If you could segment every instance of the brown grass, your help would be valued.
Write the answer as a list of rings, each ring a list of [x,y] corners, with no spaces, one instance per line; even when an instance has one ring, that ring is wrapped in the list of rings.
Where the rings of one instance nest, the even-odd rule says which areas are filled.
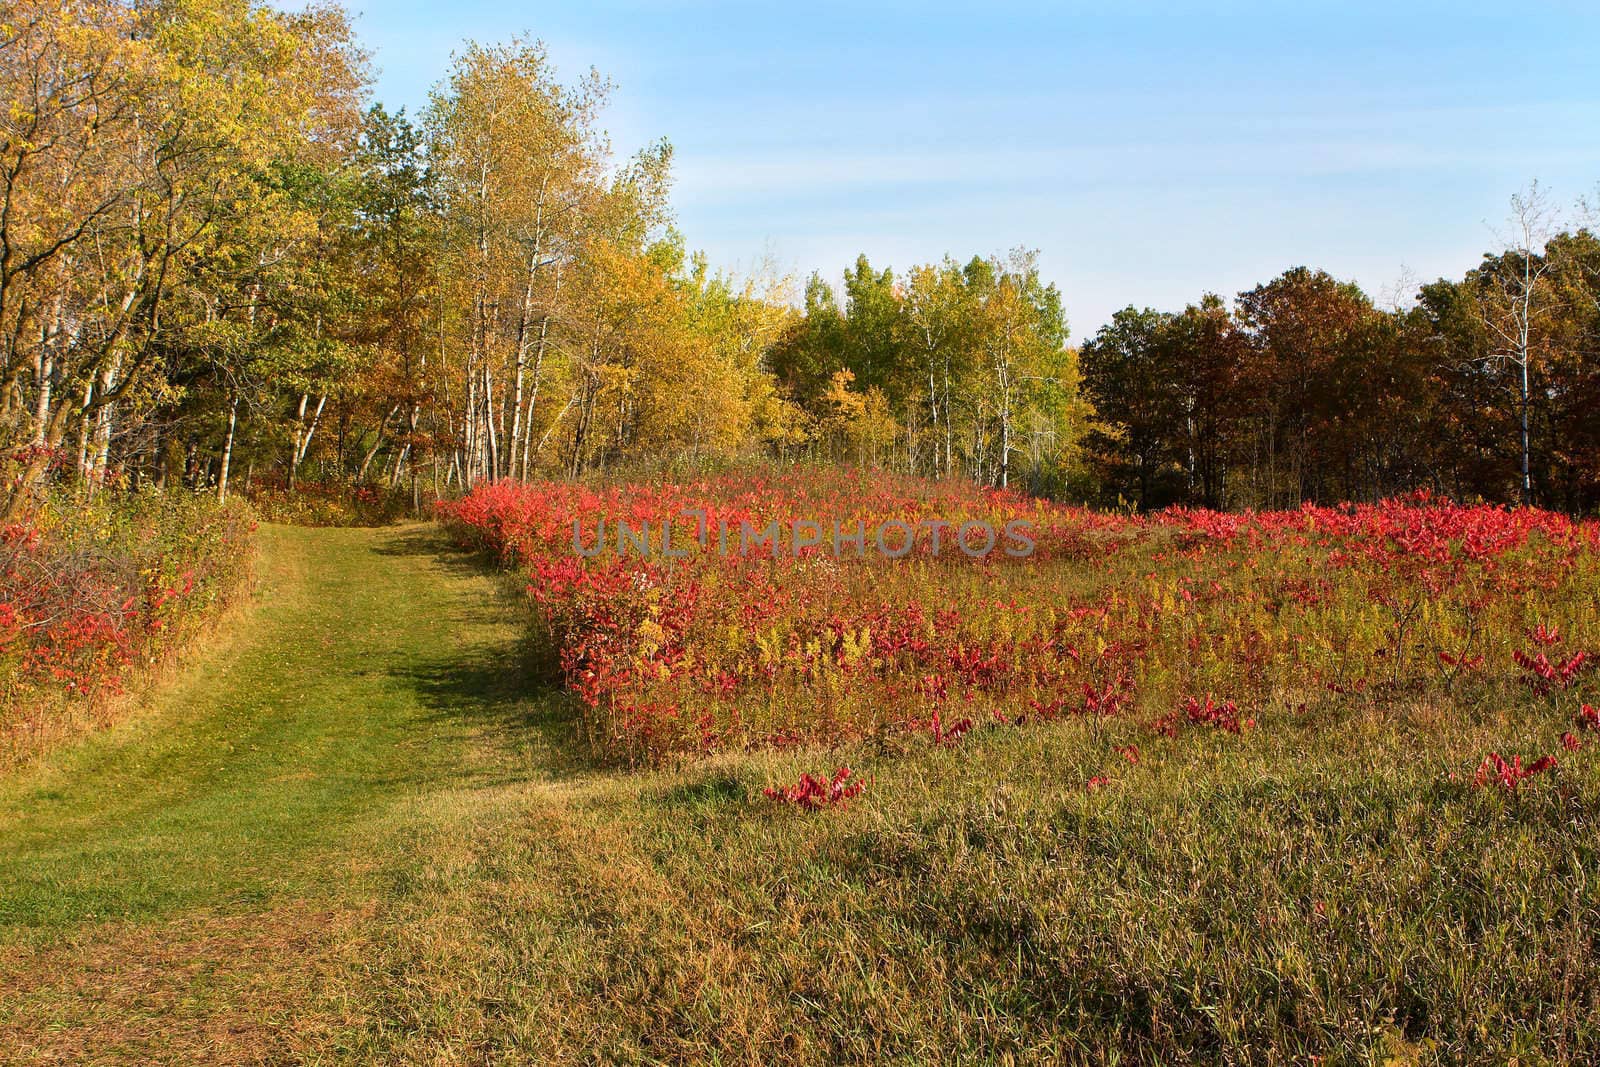
[[[6,992],[0,1014],[0,1043],[9,1064],[271,1064],[300,1062],[329,1046],[348,1021],[337,1014],[342,992],[338,984],[359,944],[360,911],[330,911],[302,904],[278,906],[267,912],[232,915],[191,915],[152,925],[106,924],[79,929],[64,941],[41,945],[12,945],[0,965],[0,987]]]

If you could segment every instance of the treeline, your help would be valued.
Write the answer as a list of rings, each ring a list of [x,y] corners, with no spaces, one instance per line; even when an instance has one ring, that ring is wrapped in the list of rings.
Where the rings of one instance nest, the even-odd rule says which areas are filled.
[[[576,476],[642,460],[704,462],[752,456],[841,460],[1111,503],[1246,506],[1373,496],[1428,485],[1457,496],[1596,507],[1596,247],[1586,230],[1535,240],[1537,224],[1462,280],[1425,286],[1415,309],[1380,311],[1353,286],[1295,270],[1228,305],[1212,297],[1178,315],[1126,310],[1079,351],[1070,348],[1061,297],[1026,251],[889,272],[860,259],[837,290],[814,276],[799,293],[769,270],[731,278],[688,253],[670,215],[671,147],[664,141],[619,160],[599,125],[610,87],[595,73],[564,85],[536,42],[464,47],[418,117],[369,103],[365,58],[337,6],[286,14],[258,0],[13,0],[0,30],[0,452],[7,514],[15,514],[47,483],[213,489],[366,485],[422,498],[501,478]],[[1520,483],[1522,416],[1526,413],[1529,475]]]
[[[789,394],[813,420],[813,448],[918,473],[960,476],[1113,506],[1268,508],[1378,499],[1424,488],[1462,501],[1523,502],[1585,514],[1600,508],[1600,239],[1586,227],[1564,229],[1537,185],[1513,199],[1508,239],[1461,279],[1424,283],[1404,309],[1381,309],[1357,286],[1312,269],[1295,268],[1228,301],[1210,293],[1179,313],[1127,307],[1077,350],[1068,349],[1058,293],[1040,283],[1030,256],[915,268],[903,276],[873,270],[863,257],[845,278],[843,302],[817,277],[807,287],[804,316],[775,346],[767,362]]]
[[[303,479],[445,490],[487,479],[585,471],[638,455],[730,452],[791,435],[796,414],[777,394],[762,358],[795,314],[770,281],[733,282],[686,255],[667,214],[670,150],[665,141],[619,163],[595,121],[609,89],[597,75],[562,86],[536,43],[464,48],[418,122],[365,103],[365,60],[337,6],[288,15],[256,0],[22,0],[0,20],[0,224],[0,420],[8,513],[50,481],[208,486],[224,497],[240,480],[291,486]]]
[[[844,277],[843,300],[817,275],[807,283],[803,314],[773,346],[767,361],[785,397],[792,398],[801,413],[800,444],[827,457],[931,476],[965,477],[999,486],[1025,484],[1036,492],[1067,492],[1078,463],[1078,444],[1092,414],[1080,399],[1076,353],[1066,346],[1067,326],[1058,289],[1041,281],[1033,253],[1017,250],[1008,256],[914,267],[899,278],[891,270],[874,270],[864,255]]]
[[[609,89],[597,74],[563,86],[536,43],[464,47],[418,120],[364,103],[365,63],[339,8],[289,15],[250,0],[98,0],[64,6],[32,0],[0,29],[0,78],[19,105],[4,117],[5,250],[0,266],[4,409],[11,508],[47,479],[213,487],[223,497],[235,483],[293,487],[304,480],[456,491],[488,479],[581,474],[638,459],[816,455],[1007,483],[1020,462],[1037,488],[1062,469],[1085,423],[1059,298],[1026,254],[914,269],[901,281],[862,262],[847,280],[844,306],[816,279],[797,310],[787,282],[766,272],[735,280],[687,253],[668,209],[671,149],[664,141],[618,163],[597,123]]]
[[[1102,494],[1149,508],[1181,504],[1218,508],[1275,507],[1381,498],[1423,487],[1459,500],[1530,503],[1585,514],[1600,508],[1600,241],[1586,229],[1540,238],[1541,198],[1536,191],[1513,201],[1515,234],[1509,250],[1488,256],[1460,281],[1441,280],[1421,286],[1413,307],[1381,310],[1357,287],[1301,267],[1239,295],[1232,308],[1211,294],[1177,314],[1126,308],[1081,349],[1085,394],[1099,418],[1085,445]]]

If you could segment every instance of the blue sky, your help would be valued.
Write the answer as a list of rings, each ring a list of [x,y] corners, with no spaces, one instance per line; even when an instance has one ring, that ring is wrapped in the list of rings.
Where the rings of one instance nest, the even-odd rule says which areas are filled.
[[[833,279],[860,253],[896,269],[940,258],[1035,247],[1046,275],[1061,286],[1074,337],[1081,340],[1128,303],[1176,310],[1208,289],[1230,296],[1297,264],[1321,267],[1386,297],[1404,276],[1458,276],[1490,245],[1509,196],[1535,176],[1567,204],[1600,184],[1600,4],[1355,3],[1006,5],[569,3],[560,5],[479,0],[355,0],[360,36],[374,54],[379,99],[417,111],[463,38],[497,42],[521,31],[544,40],[564,78],[596,67],[617,85],[604,125],[622,153],[663,135],[677,147],[675,205],[687,241],[726,268],[747,268],[766,255],[801,278],[816,269]]]

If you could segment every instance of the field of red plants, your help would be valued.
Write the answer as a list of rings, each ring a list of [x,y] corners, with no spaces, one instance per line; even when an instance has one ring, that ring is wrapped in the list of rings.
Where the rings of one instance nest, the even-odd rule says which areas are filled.
[[[235,588],[247,565],[252,521],[242,508],[218,506],[210,497],[150,493],[86,503],[72,495],[48,502],[0,530],[0,737],[6,742],[0,755],[31,752],[39,738],[56,732],[65,707],[91,705],[99,698],[120,693],[132,673],[162,657]]]
[[[1156,740],[1200,729],[1239,733],[1345,704],[1417,699],[1464,705],[1495,699],[1548,701],[1571,713],[1574,731],[1538,754],[1486,753],[1480,779],[1512,788],[1581,744],[1600,629],[1600,525],[1541,511],[1458,506],[1421,495],[1378,504],[1237,515],[1181,510],[1141,517],[1098,513],[1002,492],[850,472],[801,471],[649,485],[496,484],[440,508],[459,538],[525,570],[538,625],[558,659],[562,682],[580,704],[586,738],[610,758],[637,763],[734,748],[903,739],[954,747],[979,730],[1020,728],[1069,716],[1133,718]],[[1035,546],[1027,557],[950,550],[950,539],[964,522],[1024,523]],[[886,559],[872,532],[888,521],[916,530],[912,551]],[[783,536],[770,544],[740,535],[777,521]],[[613,531],[651,528],[651,552]],[[813,520],[823,532],[816,536],[791,536],[797,520]],[[673,518],[669,557],[660,551],[660,527]],[[898,551],[903,526],[887,540]]]

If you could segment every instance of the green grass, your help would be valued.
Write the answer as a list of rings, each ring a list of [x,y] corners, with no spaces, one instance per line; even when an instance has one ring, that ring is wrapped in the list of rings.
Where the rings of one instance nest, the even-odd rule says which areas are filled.
[[[500,583],[421,526],[383,531],[265,529],[260,601],[234,638],[199,659],[139,716],[0,786],[0,1044],[6,1062],[771,1063],[1298,1062],[1594,1062],[1600,1043],[1600,745],[1576,752],[1511,798],[1464,782],[1485,751],[1544,753],[1567,724],[1567,711],[1520,700],[1478,709],[1356,701],[1329,717],[1268,716],[1241,738],[1193,729],[1166,741],[1125,720],[977,731],[955,749],[731,754],[677,768],[628,773],[580,763],[564,703],[527,674],[521,613]],[[871,777],[868,792],[845,810],[806,815],[769,806],[760,788],[847,761]],[[1131,740],[1144,751],[1136,767],[1113,752]],[[1082,789],[1096,773],[1115,779],[1102,793]]]
[[[288,951],[309,927],[339,926],[327,917],[365,915],[410,864],[411,821],[428,822],[441,798],[526,775],[512,765],[508,737],[527,754],[519,630],[492,581],[471,561],[447,550],[432,526],[372,531],[264,527],[258,601],[237,629],[155,693],[141,713],[0,785],[0,953],[0,991],[0,1050],[10,1029],[42,1059],[59,1046],[70,1061],[99,1048],[111,1063],[153,1057],[182,1063],[193,1049],[157,1021],[176,1004],[188,1003],[203,1019],[249,1018],[260,1000],[304,1008],[303,969],[326,944],[273,956],[259,940],[280,934]],[[199,979],[150,989],[130,1004],[119,986],[173,963],[200,965]],[[279,1048],[294,1030],[273,1025],[249,1030],[247,1045]],[[113,978],[108,988],[72,989],[98,967]],[[153,1022],[149,1035],[128,1026],[140,1017]]]
[[[480,679],[472,678],[471,642],[487,628],[472,616],[493,601],[490,583],[461,576],[462,562],[440,558],[430,531],[389,532],[380,543],[356,531],[266,528],[262,603],[248,622],[248,632],[162,693],[148,714],[64,753],[48,766],[0,787],[0,922],[16,926],[57,926],[92,919],[154,919],[176,908],[262,902],[278,894],[334,890],[353,839],[406,795],[471,779],[484,771],[469,755],[474,737],[492,723],[475,715]],[[476,602],[454,586],[476,586]]]

